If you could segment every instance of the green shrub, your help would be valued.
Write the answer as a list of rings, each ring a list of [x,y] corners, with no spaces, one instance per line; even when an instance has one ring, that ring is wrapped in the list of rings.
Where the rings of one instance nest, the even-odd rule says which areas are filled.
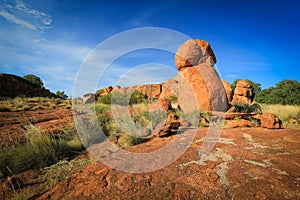
[[[80,138],[82,142],[85,147],[88,147],[93,144],[98,143],[104,140],[104,129],[102,126],[102,124],[99,124],[98,119],[92,119],[77,119],[77,121],[76,128],[79,134]]]
[[[262,114],[262,110],[260,105],[256,103],[252,104],[242,103],[238,102],[234,102],[236,103],[233,103],[234,109],[235,107],[234,112],[245,113],[253,113],[253,112],[258,114]]]
[[[98,102],[103,104],[107,104],[124,105],[122,106],[137,104],[144,102],[147,98],[147,96],[142,94],[141,92],[135,90],[134,92],[126,92],[126,91],[121,93],[119,92],[110,93],[106,95],[102,96],[98,98]]]
[[[110,94],[109,94],[99,97],[97,101],[102,104],[108,104],[106,105],[111,104],[112,94],[111,92]]]
[[[170,96],[169,95],[168,100],[169,100],[173,103],[177,102],[178,101],[178,97],[174,95]]]
[[[124,147],[128,147],[142,143],[144,140],[141,138],[126,134],[121,138],[121,139],[119,143],[120,146]]]
[[[200,119],[203,118],[207,119],[209,122],[209,117],[208,113],[202,111],[196,110],[190,113],[183,113],[182,118],[186,120],[192,124],[192,126],[198,127],[199,126],[204,126],[204,124],[200,124]]]

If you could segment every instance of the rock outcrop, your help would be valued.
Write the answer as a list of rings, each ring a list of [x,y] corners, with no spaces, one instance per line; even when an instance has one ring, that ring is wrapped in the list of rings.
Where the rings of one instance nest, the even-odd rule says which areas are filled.
[[[231,103],[239,102],[242,103],[248,103],[248,104],[252,103],[253,95],[253,89],[249,82],[245,80],[239,80],[236,84],[236,89],[235,87],[233,98]]]
[[[87,93],[89,94],[85,94],[83,97],[83,103],[86,104],[92,103],[95,102],[96,98],[96,95],[92,93]]]
[[[191,112],[195,110],[212,111],[226,111],[228,104],[226,95],[225,90],[216,70],[214,68],[214,64],[216,63],[216,59],[214,54],[208,43],[202,40],[188,40],[180,46],[175,56],[175,64],[179,72],[178,74],[180,79],[178,95],[179,104],[184,112]]]
[[[50,92],[48,89],[42,88],[18,76],[10,74],[5,74],[1,73],[0,76],[0,96],[3,97],[8,97],[12,98],[17,97],[55,97],[56,95]]]
[[[223,85],[225,90],[228,102],[229,103],[232,101],[233,93],[231,86],[231,85],[228,81],[222,80]]]
[[[164,113],[168,113],[167,112],[172,110],[172,106],[170,100],[162,98],[159,98],[161,99],[157,99],[159,100],[155,102],[151,105],[150,104],[149,110],[150,114],[152,112],[158,112],[158,113],[160,112],[166,114]]]

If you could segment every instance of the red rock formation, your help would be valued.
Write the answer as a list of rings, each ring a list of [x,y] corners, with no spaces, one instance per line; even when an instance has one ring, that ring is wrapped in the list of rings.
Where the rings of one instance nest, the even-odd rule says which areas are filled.
[[[252,101],[253,92],[252,94],[252,88],[249,82],[245,80],[239,80],[236,84],[236,88],[235,88],[233,97],[232,102],[233,103],[235,102],[246,103],[250,104]]]
[[[223,85],[226,92],[226,94],[228,102],[229,103],[232,101],[233,93],[230,83],[224,80],[222,80]]]
[[[134,92],[132,91],[136,90],[140,92],[146,96],[147,96],[147,99],[158,99],[162,91],[162,84],[147,84],[145,85],[133,86],[121,88],[116,91],[121,93],[124,92]]]
[[[216,62],[216,58],[208,42],[201,40],[195,39],[197,40],[188,40],[180,46],[176,53],[175,58],[175,64],[178,70],[181,70],[182,68],[189,67],[201,64],[202,63],[206,63],[209,65],[214,65]]]
[[[0,96],[3,97],[12,97],[10,98],[19,97],[55,97],[56,95],[50,92],[48,89],[42,88],[18,76],[9,74],[0,74]]]
[[[166,99],[161,99],[163,98],[159,99],[157,100],[159,101],[154,102],[149,108],[149,112],[163,112],[164,114],[171,110],[172,110],[172,106],[170,100]]]
[[[227,107],[227,99],[225,91],[223,86],[217,73],[213,67],[208,67],[205,63],[197,66],[186,68],[178,72],[181,77],[180,87],[178,97],[178,101],[180,106],[184,112],[191,112],[195,110],[212,111],[225,111]]]
[[[95,102],[96,98],[96,95],[92,93],[87,93],[89,94],[85,94],[83,97],[83,103],[86,104]]]
[[[275,114],[271,113],[263,113],[260,118],[261,120],[261,126],[266,128],[273,129],[277,129],[282,128],[282,122]]]
[[[216,71],[213,66],[216,62],[216,58],[210,46],[206,41],[200,40],[188,40],[180,46],[176,53],[175,58],[175,64],[179,72],[180,79],[178,95],[179,103],[180,106],[184,112],[191,112],[195,110],[213,111],[225,111],[228,105],[225,90],[221,81]]]

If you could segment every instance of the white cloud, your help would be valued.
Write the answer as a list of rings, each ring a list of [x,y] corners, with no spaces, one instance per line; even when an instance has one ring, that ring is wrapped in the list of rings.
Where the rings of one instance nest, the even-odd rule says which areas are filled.
[[[1,16],[5,19],[10,22],[31,30],[45,30],[45,29],[50,27],[52,23],[52,21],[51,16],[47,14],[37,10],[32,9],[29,5],[20,0],[16,0],[11,4],[4,0],[4,1],[0,2],[0,16]]]
[[[18,18],[14,15],[10,13],[6,12],[2,10],[0,11],[0,15],[6,19],[7,20],[13,23],[20,25],[24,27],[32,30],[36,30],[37,29],[34,25],[30,24],[30,23]]]

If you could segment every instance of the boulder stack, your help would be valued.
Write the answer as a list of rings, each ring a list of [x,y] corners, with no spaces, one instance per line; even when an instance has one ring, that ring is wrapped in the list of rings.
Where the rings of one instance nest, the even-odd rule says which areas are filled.
[[[236,89],[235,87],[233,98],[231,103],[239,102],[242,103],[248,103],[248,104],[252,103],[253,95],[253,89],[249,82],[245,80],[239,80],[236,84]]]
[[[228,104],[225,90],[218,74],[214,68],[214,64],[216,63],[216,58],[210,46],[206,41],[202,40],[188,40],[180,46],[175,56],[175,64],[179,72],[179,81],[178,102],[180,106],[184,112],[191,112],[196,110],[211,111],[226,111]]]

